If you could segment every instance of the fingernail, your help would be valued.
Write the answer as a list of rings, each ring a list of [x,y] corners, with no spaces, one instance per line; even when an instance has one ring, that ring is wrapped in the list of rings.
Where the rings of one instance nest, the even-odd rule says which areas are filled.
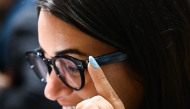
[[[94,68],[96,69],[100,67],[99,66],[95,59],[91,56],[89,56],[89,61],[90,63],[93,67]]]

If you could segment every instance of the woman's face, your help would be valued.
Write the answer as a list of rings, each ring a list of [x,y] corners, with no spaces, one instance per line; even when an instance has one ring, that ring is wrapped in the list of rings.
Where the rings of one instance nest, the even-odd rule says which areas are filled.
[[[117,49],[90,36],[82,32],[76,28],[72,26],[52,15],[46,11],[42,10],[40,13],[38,25],[39,31],[39,42],[41,47],[44,51],[45,57],[50,59],[59,53],[64,53],[60,55],[68,55],[76,58],[82,60],[87,60],[90,55],[95,57],[117,51]],[[110,64],[102,66],[101,67],[105,74],[108,80],[115,91],[124,104],[126,108],[134,109],[138,107],[141,101],[143,89],[141,83],[141,78],[137,75],[133,71],[126,62],[117,62],[119,63]],[[76,106],[80,102],[84,100],[94,96],[98,94],[95,87],[93,82],[87,70],[85,70],[85,84],[84,88],[79,91],[75,91],[69,88],[62,83],[56,74],[54,69],[51,74],[47,76],[47,84],[45,88],[45,95],[48,99],[53,100],[57,100],[61,106]],[[77,51],[79,52],[72,52]]]

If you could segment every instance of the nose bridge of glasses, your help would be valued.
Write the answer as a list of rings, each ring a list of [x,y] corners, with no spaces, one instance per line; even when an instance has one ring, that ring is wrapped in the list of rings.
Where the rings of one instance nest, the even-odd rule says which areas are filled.
[[[52,67],[50,67],[54,64],[52,64],[52,60],[49,60],[43,57],[43,60],[47,66],[48,70],[49,75],[50,74],[52,70]]]

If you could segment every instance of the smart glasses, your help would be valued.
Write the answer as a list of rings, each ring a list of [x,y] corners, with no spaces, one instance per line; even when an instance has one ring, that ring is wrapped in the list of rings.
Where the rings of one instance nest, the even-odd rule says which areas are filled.
[[[27,51],[25,54],[27,59],[30,64],[31,68],[34,70],[35,74],[39,77],[41,81],[46,83],[46,77],[52,72],[52,68],[51,65],[52,65],[56,73],[61,81],[68,87],[74,90],[79,90],[83,88],[85,83],[84,70],[85,69],[87,69],[88,59],[86,60],[80,60],[73,57],[72,56],[64,55],[59,56],[59,55],[54,57],[50,60],[45,58],[43,53],[41,49],[39,48],[38,48],[31,51]],[[127,55],[125,53],[121,52],[115,52],[108,54],[97,57],[95,57],[95,59],[100,66],[114,63],[123,61],[127,59]]]

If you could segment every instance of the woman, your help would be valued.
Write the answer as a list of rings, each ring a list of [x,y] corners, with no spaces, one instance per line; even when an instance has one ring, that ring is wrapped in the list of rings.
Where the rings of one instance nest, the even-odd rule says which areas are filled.
[[[40,48],[26,53],[31,66],[42,81],[47,82],[45,93],[46,97],[51,100],[57,100],[60,105],[65,109],[71,109],[76,107],[78,109],[164,109],[185,109],[189,108],[190,96],[190,71],[189,67],[190,59],[190,40],[189,9],[187,1],[164,0],[145,0],[141,1],[137,0],[53,0],[41,0],[39,3],[40,9],[39,20],[38,24],[39,30],[39,38]]]

